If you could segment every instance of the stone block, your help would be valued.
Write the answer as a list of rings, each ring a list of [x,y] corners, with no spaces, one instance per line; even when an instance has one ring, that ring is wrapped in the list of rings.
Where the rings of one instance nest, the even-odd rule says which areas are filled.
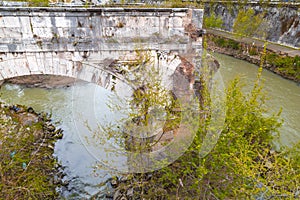
[[[20,27],[20,24],[19,17],[7,16],[6,17],[2,17],[3,25],[4,23],[3,27],[7,27],[7,28],[11,27],[9,28],[16,27]]]
[[[17,69],[18,73],[19,76],[28,75],[30,75],[29,64],[25,58],[26,57],[22,57],[18,59],[15,59],[14,62],[14,67]]]
[[[184,36],[185,34],[185,29],[181,27],[177,28],[170,28],[169,31],[169,35],[170,37],[175,36]]]
[[[94,73],[94,69],[88,66],[84,66],[81,71],[77,73],[77,78],[83,80],[87,81],[88,82],[92,82]]]
[[[74,63],[70,61],[68,61],[66,65],[65,71],[66,70],[65,72],[66,76],[71,77],[73,77],[73,73]]]
[[[84,61],[83,60],[83,58],[78,51],[74,51],[76,52],[73,52],[71,60],[75,62],[79,61],[78,62]]]
[[[44,72],[45,70],[45,60],[44,53],[40,53],[42,52],[34,54],[36,55],[36,61],[38,66],[40,70]]]
[[[22,39],[25,40],[23,39],[28,39],[33,38],[32,28],[30,24],[30,18],[28,17],[20,17],[21,30],[22,34]]]
[[[56,27],[61,28],[65,28],[72,27],[72,22],[69,18],[63,17],[55,17],[55,23]]]
[[[34,16],[30,18],[30,26],[33,28],[49,28],[53,27],[53,25],[51,21],[51,18],[49,17],[42,17],[38,16]]]
[[[56,57],[54,57],[52,61],[52,68],[51,72],[55,75],[56,73],[58,76],[59,72],[60,62],[58,58]]]
[[[45,74],[54,74],[53,71],[53,67],[52,69],[53,65],[53,61],[52,63],[53,56],[51,52],[47,52],[45,53],[44,54],[44,62]]]
[[[0,65],[0,76],[1,80],[3,80],[9,77],[6,75],[5,68],[4,67]]]
[[[34,53],[32,54],[33,53],[29,54],[26,56],[27,60],[27,63],[29,63],[29,66],[30,72],[35,72],[39,71],[39,67],[37,63],[36,57]]]
[[[192,12],[192,22],[195,26],[198,29],[202,29],[203,17],[204,12],[203,9],[193,9]]]
[[[8,38],[12,38],[21,40],[22,38],[22,31],[20,30],[23,30],[19,27],[8,27],[10,28],[6,28],[5,31],[5,37]]]
[[[43,27],[34,27],[33,29],[33,33],[34,37],[41,38],[45,38],[52,39],[53,35],[52,30],[51,28]]]
[[[171,28],[179,28],[183,27],[183,19],[180,17],[171,17],[169,21],[169,25],[167,25]]]

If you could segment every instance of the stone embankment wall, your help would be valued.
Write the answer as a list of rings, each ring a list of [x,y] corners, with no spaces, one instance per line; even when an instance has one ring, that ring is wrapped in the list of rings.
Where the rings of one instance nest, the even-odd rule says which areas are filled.
[[[300,3],[286,4],[278,4],[272,3],[268,4],[248,3],[249,4],[229,3],[224,3],[218,2],[216,3],[207,3],[205,7],[205,16],[210,16],[213,12],[217,17],[221,17],[223,21],[222,30],[228,31],[232,32],[234,23],[238,15],[240,9],[244,9],[247,10],[251,8],[255,11],[255,15],[256,14],[264,13],[264,22],[261,26],[260,29],[264,30],[266,34],[266,39],[269,41],[283,44],[299,48],[300,46]],[[254,35],[258,37],[258,35]]]

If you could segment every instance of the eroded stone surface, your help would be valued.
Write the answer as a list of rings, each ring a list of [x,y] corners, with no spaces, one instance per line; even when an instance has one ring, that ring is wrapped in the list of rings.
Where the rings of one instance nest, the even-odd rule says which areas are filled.
[[[93,8],[89,9],[81,8],[16,8],[0,8],[0,80],[9,79],[14,77],[43,74],[65,76],[73,78],[77,78],[104,86],[109,86],[108,81],[112,75],[112,71],[107,67],[114,61],[128,61],[136,59],[136,50],[150,51],[152,56],[156,60],[155,64],[165,68],[164,72],[170,76],[181,62],[176,56],[181,55],[191,62],[197,64],[194,59],[202,53],[202,38],[193,33],[202,28],[202,18],[203,10],[199,9],[192,10],[186,9],[134,9],[112,8]],[[192,32],[186,28],[190,26],[194,28]]]

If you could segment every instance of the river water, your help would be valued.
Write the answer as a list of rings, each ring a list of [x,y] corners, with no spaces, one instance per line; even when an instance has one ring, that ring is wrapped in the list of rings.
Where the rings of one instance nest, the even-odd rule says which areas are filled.
[[[109,167],[109,162],[114,161],[121,164],[126,162],[126,158],[115,156],[112,152],[108,153],[104,149],[114,148],[118,148],[115,141],[108,140],[108,144],[101,144],[101,150],[97,153],[90,148],[93,131],[88,131],[90,124],[86,124],[96,119],[108,123],[112,123],[122,117],[122,113],[112,112],[107,104],[111,96],[111,92],[105,89],[90,83],[82,82],[77,82],[72,86],[67,88],[53,89],[29,88],[17,85],[9,84],[2,86],[1,91],[1,100],[11,104],[20,104],[29,105],[39,112],[42,111],[52,113],[53,121],[56,121],[58,126],[64,130],[64,138],[56,143],[55,153],[59,161],[65,168],[65,172],[67,175],[64,180],[69,181],[69,186],[60,191],[62,195],[69,199],[87,198],[101,191],[108,194],[111,190],[110,185],[105,183],[111,176],[118,175],[116,171]],[[277,112],[281,108],[283,109],[281,117],[285,120],[281,129],[281,142],[288,145],[300,140],[300,125],[299,121],[300,111],[300,87],[296,84],[290,81],[284,79],[268,71],[264,70],[262,76],[265,81],[264,88],[269,98],[267,105],[270,109],[270,112]],[[220,54],[213,54],[219,61],[221,65],[220,71],[225,85],[236,76],[239,75],[249,90],[255,80],[257,70],[257,66]]]
[[[269,110],[269,114],[274,112],[276,113],[282,108],[281,118],[283,119],[283,125],[280,130],[280,142],[285,145],[292,145],[300,140],[300,86],[293,82],[285,79],[269,71],[264,69],[262,73],[263,87],[264,87],[263,91],[266,95],[268,99],[266,105]],[[215,53],[214,55],[221,65],[220,70],[221,75],[225,85],[229,83],[232,79],[238,76],[241,78],[243,84],[245,84],[245,89],[249,91],[253,87],[253,83],[255,82],[258,69],[256,65],[224,55]]]

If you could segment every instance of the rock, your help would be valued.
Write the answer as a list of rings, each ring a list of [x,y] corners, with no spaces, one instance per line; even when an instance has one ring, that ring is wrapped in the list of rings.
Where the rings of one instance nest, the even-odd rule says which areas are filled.
[[[17,113],[18,112],[23,110],[20,109],[22,108],[17,105],[12,105],[14,106],[9,107],[10,109],[11,110]]]
[[[129,188],[126,193],[127,197],[133,197],[134,191],[134,189],[133,188]]]
[[[47,130],[50,132],[54,132],[56,129],[54,125],[51,124],[47,126]]]
[[[211,70],[209,71],[213,73],[215,72],[220,68],[220,64],[216,58],[210,54],[207,54],[206,57],[207,62],[209,70]]]
[[[61,129],[60,129],[56,130],[56,131],[52,133],[52,137],[56,139],[62,139],[63,137],[63,130]]]
[[[30,126],[38,122],[39,120],[38,116],[36,114],[24,112],[22,114],[21,112],[18,116],[17,114],[17,117],[22,125],[26,126]]]
[[[115,176],[113,177],[112,178],[110,181],[111,186],[114,188],[116,188],[119,184],[119,182],[118,177]]]
[[[128,200],[125,194],[122,193],[121,190],[118,190],[114,193],[113,200]]]
[[[32,107],[28,107],[27,110],[27,112],[31,113],[35,113],[33,108]]]
[[[54,135],[54,138],[57,139],[62,139],[63,138],[63,134],[64,133],[60,132],[59,133]]]
[[[52,150],[54,150],[54,146],[50,144],[49,144],[46,146]]]
[[[125,182],[129,180],[128,176],[123,176],[119,178],[120,183],[121,182]]]

